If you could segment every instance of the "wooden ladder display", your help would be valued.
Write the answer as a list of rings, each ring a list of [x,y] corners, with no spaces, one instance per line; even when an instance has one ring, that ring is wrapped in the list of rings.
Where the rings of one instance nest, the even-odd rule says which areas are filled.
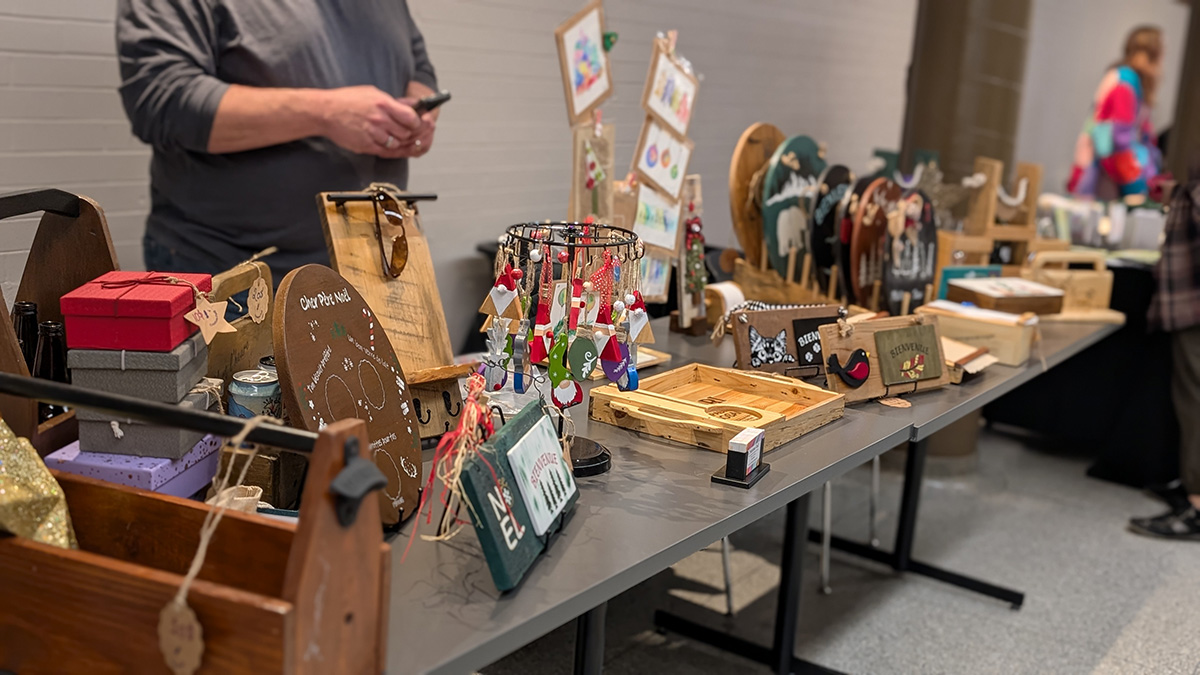
[[[117,258],[102,209],[91,199],[56,189],[45,188],[0,195],[0,220],[25,215],[42,213],[15,298],[15,302],[32,301],[38,304],[39,321],[63,321],[59,302],[61,296],[107,272],[118,269]],[[27,437],[42,456],[78,439],[78,423],[72,410],[38,424],[38,401],[0,394],[0,415],[18,436]],[[0,292],[0,371],[26,376],[30,375],[19,346],[6,301]]]
[[[474,370],[471,364],[456,365],[430,253],[415,202],[409,202],[413,221],[404,224],[408,250],[407,265],[399,278],[385,277],[382,271],[373,202],[363,200],[348,201],[335,199],[338,193],[320,193],[317,198],[333,269],[352,284],[364,298],[386,332],[411,388],[422,438],[439,436],[455,427],[463,406],[457,379]],[[406,193],[398,192],[392,195],[402,202]]]

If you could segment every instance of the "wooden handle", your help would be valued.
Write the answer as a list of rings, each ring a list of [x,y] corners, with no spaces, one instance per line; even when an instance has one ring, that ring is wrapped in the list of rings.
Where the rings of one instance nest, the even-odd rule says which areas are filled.
[[[1030,267],[1035,270],[1040,269],[1047,263],[1070,263],[1074,262],[1085,263],[1092,262],[1096,271],[1104,271],[1106,267],[1106,260],[1104,255],[1099,252],[1077,251],[1041,251],[1036,253]]]
[[[80,198],[76,195],[58,189],[48,188],[39,188],[0,195],[0,219],[4,219],[39,212],[49,212],[72,218],[78,218],[80,214]]]
[[[673,417],[657,414],[639,406],[613,400],[609,402],[609,406],[634,418],[644,420],[686,426],[698,431],[713,433],[718,433],[722,430],[719,426],[693,418]]]
[[[212,280],[212,290],[209,295],[212,301],[217,302],[227,299],[240,292],[247,291],[254,282],[261,275],[267,283],[269,293],[272,286],[272,276],[269,268],[262,260],[247,264],[243,264],[214,276]]]

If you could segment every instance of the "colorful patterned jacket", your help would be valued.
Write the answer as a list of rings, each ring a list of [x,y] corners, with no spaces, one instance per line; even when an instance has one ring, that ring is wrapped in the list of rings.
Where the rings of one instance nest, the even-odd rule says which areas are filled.
[[[1150,180],[1158,174],[1162,156],[1156,146],[1149,118],[1149,107],[1145,104],[1140,78],[1131,67],[1121,66],[1107,72],[1095,95],[1093,111],[1076,143],[1074,167],[1066,189],[1075,196],[1107,198],[1147,193]],[[1105,194],[1102,183],[1115,184],[1117,194]]]

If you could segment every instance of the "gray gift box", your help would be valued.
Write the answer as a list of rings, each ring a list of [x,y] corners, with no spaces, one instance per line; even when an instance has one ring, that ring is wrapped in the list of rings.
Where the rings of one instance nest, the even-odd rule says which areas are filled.
[[[197,332],[170,352],[157,352],[110,350],[69,350],[67,358],[73,384],[82,387],[172,404],[179,403],[207,372],[207,347],[201,334]]]
[[[116,417],[82,408],[75,410],[78,419],[80,449],[85,452],[131,455],[179,460],[204,437],[205,433],[172,427],[149,424],[127,418]],[[188,393],[178,406],[200,410],[217,410],[219,399],[206,392]],[[115,419],[117,426],[111,424]]]

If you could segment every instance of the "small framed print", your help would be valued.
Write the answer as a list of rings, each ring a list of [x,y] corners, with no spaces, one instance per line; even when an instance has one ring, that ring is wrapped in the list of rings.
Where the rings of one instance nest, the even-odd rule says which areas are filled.
[[[567,220],[574,222],[582,222],[591,215],[597,223],[613,224],[613,180],[615,176],[614,158],[615,136],[615,125],[603,123],[600,134],[595,134],[595,124],[584,124],[573,128],[574,158],[572,172],[572,181]]]
[[[556,29],[555,40],[558,50],[569,119],[572,125],[585,121],[591,112],[612,94],[612,84],[608,56],[604,49],[604,12],[601,0],[594,0]]]
[[[662,303],[668,300],[673,258],[667,255],[648,250],[640,262],[640,289],[644,302],[651,303]]]
[[[673,200],[663,193],[645,183],[639,183],[637,187],[637,200],[633,226],[634,233],[638,235],[648,249],[657,249],[671,256],[678,256],[682,231],[680,225],[681,202]]]
[[[642,99],[642,107],[653,117],[680,138],[686,138],[699,85],[697,78],[687,71],[669,54],[666,39],[654,39],[650,68]]]
[[[678,199],[682,190],[694,144],[691,140],[685,139],[681,140],[666,129],[652,117],[646,117],[635,153],[634,169],[639,176],[665,192],[674,199]]]

